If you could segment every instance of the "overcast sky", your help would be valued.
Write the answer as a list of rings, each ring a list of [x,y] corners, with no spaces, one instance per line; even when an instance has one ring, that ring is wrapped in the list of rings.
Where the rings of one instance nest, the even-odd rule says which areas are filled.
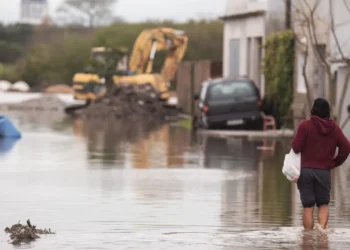
[[[216,17],[220,15],[224,12],[226,0],[119,0],[114,9],[114,14],[132,22],[137,21],[141,21],[147,19],[170,19],[178,21],[183,21],[192,18],[196,19],[199,18]],[[4,22],[6,23],[19,21],[20,5],[21,0],[0,0],[0,22]],[[64,0],[49,0],[50,9],[50,13],[53,17],[58,7]]]

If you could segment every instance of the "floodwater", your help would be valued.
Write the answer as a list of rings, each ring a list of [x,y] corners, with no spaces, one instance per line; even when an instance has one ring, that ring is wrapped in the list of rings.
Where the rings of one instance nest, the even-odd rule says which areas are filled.
[[[281,173],[283,158],[288,149],[289,141],[254,141],[196,136],[191,134],[188,129],[174,125],[157,126],[113,121],[63,121],[49,126],[34,119],[30,122],[11,116],[24,134],[20,141],[0,140],[0,228],[29,220],[40,228],[50,228],[58,234],[45,236],[33,243],[19,247],[14,247],[8,243],[8,235],[0,232],[0,249],[155,249],[223,250],[240,249],[347,249],[350,243],[350,193],[349,168],[345,167],[333,173],[333,182],[330,225],[329,233],[316,232],[304,233],[301,227],[301,208],[296,187],[287,181]],[[258,148],[264,144],[272,149],[263,152]]]

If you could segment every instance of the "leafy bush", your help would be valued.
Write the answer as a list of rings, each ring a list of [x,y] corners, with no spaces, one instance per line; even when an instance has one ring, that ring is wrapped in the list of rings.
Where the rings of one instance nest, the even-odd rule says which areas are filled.
[[[7,63],[13,63],[19,58],[22,56],[23,52],[20,46],[21,45],[15,44],[17,43],[12,43],[2,40],[0,40],[0,62]]]
[[[16,67],[14,65],[10,65],[0,64],[0,80],[5,80],[9,81],[13,83],[19,80],[20,80],[17,71]]]
[[[22,78],[32,86],[40,84],[56,84],[63,83],[70,84],[73,76],[76,72],[81,72],[89,59],[92,42],[78,37],[72,36],[74,37],[67,37],[62,44],[58,43],[54,44],[38,45],[32,48],[25,59],[24,59],[22,71]]]
[[[263,70],[265,78],[265,108],[267,112],[275,117],[280,127],[283,122],[283,118],[286,116],[293,101],[293,87],[294,65],[294,33],[290,30],[281,32],[275,33],[267,38],[265,45],[265,55],[263,63]]]

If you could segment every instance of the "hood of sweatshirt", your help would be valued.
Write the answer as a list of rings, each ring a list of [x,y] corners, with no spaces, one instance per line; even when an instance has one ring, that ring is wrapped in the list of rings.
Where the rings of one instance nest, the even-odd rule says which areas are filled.
[[[317,129],[320,134],[323,135],[327,135],[331,133],[335,130],[336,125],[333,120],[329,119],[324,119],[317,116],[311,116],[311,119],[313,123]]]

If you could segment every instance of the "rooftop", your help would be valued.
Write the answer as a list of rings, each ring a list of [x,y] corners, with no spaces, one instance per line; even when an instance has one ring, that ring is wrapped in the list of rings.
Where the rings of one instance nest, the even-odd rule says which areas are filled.
[[[263,14],[267,11],[268,7],[268,1],[266,0],[238,0],[232,1],[228,0],[227,3],[225,14],[220,18],[222,19],[239,18],[241,18],[253,15],[259,15]]]

